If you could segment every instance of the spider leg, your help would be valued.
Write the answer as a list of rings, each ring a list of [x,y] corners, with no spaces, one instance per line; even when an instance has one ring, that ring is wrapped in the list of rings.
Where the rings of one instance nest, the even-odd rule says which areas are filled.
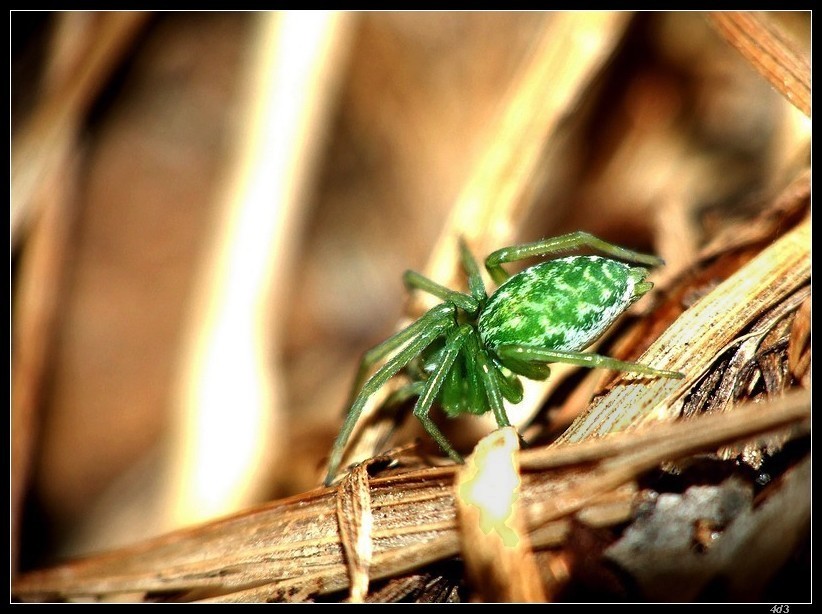
[[[418,380],[403,386],[391,393],[384,402],[383,406],[390,409],[404,403],[411,398],[417,397],[422,393],[425,384],[425,380]]]
[[[452,417],[463,414],[481,415],[492,410],[486,391],[486,385],[482,376],[483,370],[478,366],[477,359],[480,350],[476,340],[476,335],[472,335],[465,343],[461,352],[457,357],[443,383],[439,397],[442,408],[448,416]],[[514,373],[506,375],[497,362],[492,360],[494,367],[489,369],[495,380],[503,398],[515,404],[521,402],[523,395],[522,384]]]
[[[494,252],[488,256],[485,262],[485,266],[494,281],[499,284],[506,280],[510,276],[501,266],[501,264],[525,259],[530,257],[547,255],[576,249],[580,247],[587,247],[619,260],[646,265],[652,267],[662,265],[664,261],[656,256],[645,254],[624,248],[605,241],[584,231],[575,231],[561,236],[521,245],[503,248]]]
[[[403,344],[406,344],[366,381],[353,401],[339,434],[332,448],[325,484],[329,485],[333,479],[342,459],[346,444],[358,420],[368,398],[378,390],[392,377],[404,367],[437,338],[455,326],[453,304],[444,303],[433,308],[418,320],[372,350],[374,356],[382,357]]]
[[[504,376],[485,350],[480,345],[477,334],[472,335],[471,346],[469,350],[475,354],[476,367],[485,389],[488,402],[497,423],[500,427],[510,426],[510,422],[504,407],[503,400],[503,396],[499,381],[500,379],[504,379]]]
[[[521,383],[515,374],[505,375],[496,360],[490,358],[487,353],[481,349],[481,343],[479,337],[475,333],[467,342],[464,354],[466,358],[466,380],[471,381],[476,391],[475,396],[481,396],[484,408],[480,411],[478,407],[470,413],[481,414],[492,409],[487,396],[487,385],[483,374],[487,372],[493,376],[502,397],[515,404],[521,402],[523,395],[523,389]]]
[[[515,374],[534,380],[540,381],[548,379],[550,375],[550,368],[547,364],[538,362],[530,362],[513,352],[503,356],[497,347],[494,351],[496,355],[496,362],[500,363]],[[504,377],[501,371],[499,376]]]
[[[487,298],[485,286],[480,273],[479,267],[475,259],[463,238],[460,238],[459,245],[462,263],[465,270],[468,275],[469,290],[472,296],[475,300],[480,302]]]
[[[465,382],[467,383],[468,393],[467,398],[470,405],[469,413],[480,415],[486,413],[489,409],[485,388],[481,375],[481,371],[477,365],[477,356],[479,352],[476,333],[466,341],[463,353],[465,357]]]
[[[397,416],[400,406],[406,403],[409,399],[419,397],[423,390],[426,383],[424,379],[419,379],[407,384],[392,392],[381,405],[379,413],[393,416]],[[374,444],[374,449],[383,449],[388,443],[399,425],[395,419],[393,424]]]
[[[438,444],[443,451],[456,462],[461,463],[463,459],[454,449],[445,436],[430,418],[430,409],[444,383],[449,372],[460,352],[467,338],[473,334],[473,330],[470,325],[464,324],[448,335],[441,360],[426,381],[426,385],[415,406],[413,412],[428,433]]]
[[[458,307],[472,314],[476,313],[479,308],[479,301],[472,296],[445,287],[415,271],[411,270],[406,270],[403,276],[403,279],[407,288],[412,289],[420,289],[445,301],[453,303]]]
[[[460,352],[451,367],[443,382],[439,394],[440,408],[450,417],[470,413],[474,405],[470,383],[467,378],[468,371],[466,366],[464,353]]]
[[[652,376],[679,379],[685,376],[680,372],[658,369],[639,363],[619,360],[614,358],[591,353],[564,351],[518,345],[502,345],[496,351],[503,360],[510,359],[543,363],[558,362],[593,368],[604,368]]]
[[[431,320],[442,316],[442,308],[451,315],[454,308],[437,306],[402,330],[365,352],[361,361],[348,398],[348,405],[350,406],[363,386],[372,367],[378,362],[405,344],[422,330],[430,324]]]
[[[522,401],[524,392],[522,385],[518,378],[513,373],[510,377],[506,377],[504,373],[500,369],[496,364],[492,371],[495,375],[502,395],[505,399],[514,404],[518,404]]]

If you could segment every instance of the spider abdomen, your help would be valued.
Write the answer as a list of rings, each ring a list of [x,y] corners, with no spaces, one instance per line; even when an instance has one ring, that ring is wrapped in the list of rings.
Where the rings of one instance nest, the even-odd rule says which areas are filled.
[[[489,298],[478,319],[478,330],[483,343],[491,350],[504,345],[519,345],[565,351],[579,351],[591,344],[634,302],[653,286],[644,280],[648,271],[641,267],[632,267],[616,260],[595,256],[575,256],[538,264],[515,274],[503,283]]]

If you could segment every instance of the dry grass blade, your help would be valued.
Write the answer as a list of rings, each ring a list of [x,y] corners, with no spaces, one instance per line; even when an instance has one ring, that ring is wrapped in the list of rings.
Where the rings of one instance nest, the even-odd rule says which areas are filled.
[[[544,496],[529,509],[532,523],[543,524],[578,511],[603,494],[611,491],[658,465],[664,457],[673,460],[713,447],[708,442],[716,438],[740,440],[734,434],[743,424],[761,435],[778,429],[777,422],[788,428],[794,421],[796,428],[793,435],[810,431],[809,409],[810,395],[803,390],[775,402],[762,411],[747,407],[739,407],[734,413],[712,415],[662,428],[649,429],[634,436],[613,437],[610,444],[616,447],[625,446],[619,453],[608,451],[614,457],[604,460],[576,483],[572,478],[562,496]],[[595,447],[585,448],[584,443],[560,448],[563,454],[572,454],[577,446],[581,454],[591,454]],[[538,459],[540,450],[534,454]]]
[[[529,470],[550,469],[573,463],[597,462],[609,459],[621,460],[634,451],[652,456],[665,455],[675,456],[694,452],[707,446],[715,439],[732,440],[743,424],[747,424],[751,435],[779,428],[778,423],[786,424],[806,417],[810,399],[810,392],[797,390],[763,407],[757,403],[750,403],[739,406],[732,413],[700,416],[689,421],[649,426],[630,434],[620,434],[566,446],[546,447],[523,452],[522,467]],[[685,423],[695,427],[698,422],[700,429],[684,427]],[[756,407],[762,407],[762,411],[757,411]],[[750,437],[748,432],[742,438]]]
[[[764,250],[687,311],[656,341],[638,361],[663,369],[679,370],[687,374],[683,380],[640,380],[631,376],[622,376],[606,395],[598,398],[559,438],[558,443],[569,443],[632,427],[649,420],[669,419],[677,415],[684,395],[703,376],[717,356],[759,315],[771,306],[780,302],[810,278],[810,220],[807,218],[792,230]]]
[[[176,385],[174,435],[170,448],[172,473],[166,497],[171,529],[214,517],[265,499],[271,471],[283,449],[282,387],[279,365],[283,332],[279,315],[287,311],[286,294],[271,289],[288,287],[309,190],[316,168],[322,136],[327,127],[348,39],[350,21],[345,13],[284,11],[257,14],[250,49],[242,128],[236,139],[233,165],[229,167],[192,296],[180,356]],[[217,448],[227,453],[215,456]]]
[[[768,18],[766,14],[744,12],[710,13],[711,21],[727,41],[732,45],[790,102],[807,116],[811,116],[811,69],[808,61]]]
[[[210,593],[219,601],[300,600],[315,594],[344,590],[349,581],[337,529],[335,494],[332,489],[320,489],[208,524],[160,537],[130,548],[23,575],[14,582],[11,593],[26,600],[100,596],[138,592],[172,595],[196,590],[199,598]],[[808,432],[810,395],[804,390],[763,406],[741,407],[734,411],[578,445],[529,451],[522,454],[523,467],[544,467],[524,475],[522,491],[524,513],[534,546],[542,546],[538,530],[548,522],[572,514],[662,462],[790,427],[795,435]],[[453,486],[455,467],[408,472],[370,480],[371,498],[374,514],[372,580],[400,574],[460,552]],[[606,459],[595,468],[591,469],[591,459]]]
[[[16,566],[18,550],[17,542],[24,494],[28,481],[39,421],[37,410],[43,396],[41,390],[46,372],[58,315],[58,302],[63,273],[63,265],[68,245],[69,214],[64,206],[73,194],[76,180],[74,165],[69,164],[59,172],[65,191],[53,195],[53,200],[44,206],[42,213],[33,225],[29,244],[18,269],[17,292],[15,299],[11,380],[11,442],[13,463],[11,469],[12,562]]]

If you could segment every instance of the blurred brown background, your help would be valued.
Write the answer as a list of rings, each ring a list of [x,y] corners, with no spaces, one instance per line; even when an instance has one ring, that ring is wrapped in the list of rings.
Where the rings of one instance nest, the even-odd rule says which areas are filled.
[[[110,66],[92,80],[61,137],[32,126],[33,118],[59,114],[60,104],[42,113],[50,94],[76,79],[88,48],[102,39],[108,14],[11,13],[11,151],[26,131],[66,140],[68,152],[53,168],[50,182],[37,182],[24,223],[12,228],[11,265],[13,404],[26,407],[13,426],[12,478],[21,500],[14,501],[22,568],[38,566],[57,557],[129,543],[187,521],[157,518],[168,510],[156,501],[166,496],[170,439],[187,436],[174,415],[191,304],[221,219],[219,212],[248,110],[245,86],[259,15],[251,13],[160,13],[128,24]],[[390,13],[347,14],[336,48],[323,110],[311,117],[302,192],[294,199],[285,236],[268,256],[278,284],[268,290],[273,343],[260,339],[280,387],[270,404],[272,432],[257,432],[274,459],[255,473],[256,486],[234,496],[227,493],[220,513],[315,487],[342,415],[348,389],[362,351],[389,335],[407,304],[400,276],[405,268],[424,269],[460,190],[486,144],[486,131],[520,62],[554,15],[547,13]],[[747,215],[807,161],[810,124],[718,36],[700,13],[642,13],[629,18],[579,105],[569,110],[543,162],[545,180],[535,188],[527,218],[515,221],[518,242],[582,228],[625,246],[661,253],[673,272],[686,266],[694,251],[730,221]],[[810,48],[810,14],[773,15],[800,47]],[[207,454],[227,461],[237,452],[220,447]],[[242,411],[229,402],[225,414]]]

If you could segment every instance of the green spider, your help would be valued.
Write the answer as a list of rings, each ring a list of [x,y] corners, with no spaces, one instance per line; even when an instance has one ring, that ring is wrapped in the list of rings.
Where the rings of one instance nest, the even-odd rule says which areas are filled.
[[[492,411],[499,427],[510,426],[503,403],[503,398],[514,404],[521,402],[524,392],[518,376],[544,381],[550,374],[548,363],[566,363],[593,368],[600,367],[658,377],[681,378],[684,374],[584,352],[630,306],[654,286],[645,280],[649,270],[640,266],[630,266],[618,260],[654,267],[664,263],[661,259],[622,248],[580,231],[541,241],[499,249],[486,258],[485,267],[499,287],[488,297],[478,266],[464,242],[460,241],[462,264],[468,276],[469,293],[451,290],[411,270],[404,273],[405,286],[432,294],[443,301],[407,327],[365,353],[355,384],[356,394],[332,450],[325,485],[331,484],[342,459],[344,449],[368,398],[403,368],[407,371],[412,381],[394,394],[400,398],[418,397],[413,413],[431,436],[456,463],[463,460],[428,415],[435,401],[450,418],[467,413],[479,415]],[[572,256],[539,263],[511,276],[500,265],[528,258],[572,250],[585,246],[609,256]],[[364,382],[372,366],[390,356],[383,365]]]

